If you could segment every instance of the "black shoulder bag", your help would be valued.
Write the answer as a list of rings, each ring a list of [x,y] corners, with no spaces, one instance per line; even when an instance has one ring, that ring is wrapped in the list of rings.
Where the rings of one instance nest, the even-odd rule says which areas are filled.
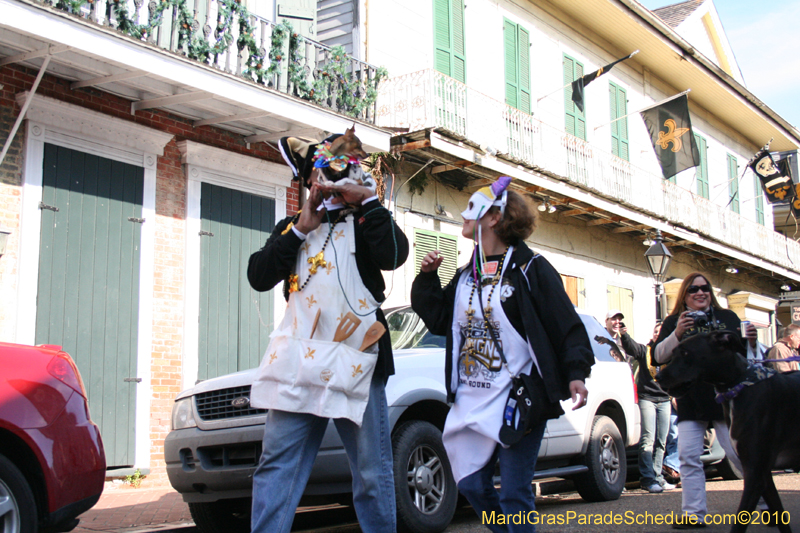
[[[498,350],[502,361],[512,380],[512,385],[503,414],[503,424],[499,433],[500,442],[508,446],[518,443],[531,428],[546,420],[546,409],[548,402],[543,380],[534,367],[530,375],[522,373],[515,375],[511,371],[498,338],[490,321],[486,317],[481,295],[478,296],[479,304],[486,324],[493,341]]]

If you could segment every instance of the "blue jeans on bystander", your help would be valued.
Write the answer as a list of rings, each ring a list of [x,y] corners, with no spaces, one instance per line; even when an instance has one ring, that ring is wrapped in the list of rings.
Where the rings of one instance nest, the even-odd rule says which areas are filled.
[[[662,468],[667,436],[669,430],[671,405],[670,401],[654,402],[639,398],[639,404],[641,419],[641,436],[638,461],[640,473],[640,480],[642,488],[647,488],[655,484],[664,485],[665,481],[662,474]]]
[[[664,458],[663,465],[672,469],[676,472],[680,473],[680,464],[678,448],[678,436],[677,411],[673,405],[671,408],[669,433],[668,433]]]

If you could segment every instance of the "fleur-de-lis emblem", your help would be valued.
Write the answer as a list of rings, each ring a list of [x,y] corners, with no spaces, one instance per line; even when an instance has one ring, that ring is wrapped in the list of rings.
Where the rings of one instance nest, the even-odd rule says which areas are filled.
[[[359,305],[360,303],[359,309],[368,309],[369,307],[367,303],[366,299],[359,299]]]
[[[310,247],[310,243],[306,241],[301,247],[304,253],[308,254]]]
[[[326,267],[327,263],[324,259],[324,251],[321,251],[313,257],[308,258],[307,261],[312,267],[309,267],[309,271],[312,275],[317,273],[318,267]]]
[[[362,374],[363,373],[361,364],[356,365],[350,365],[353,369],[352,377],[356,377],[358,374]]]
[[[300,291],[299,290],[299,279],[298,275],[294,274],[293,274],[289,276],[289,292],[291,293]]]
[[[269,356],[270,360],[268,364],[272,364],[277,358],[276,352],[271,353],[273,354],[269,354]]]
[[[316,350],[309,348],[307,352],[304,357],[314,359],[314,355]]]
[[[307,297],[306,298],[308,304],[309,310],[314,304],[318,303],[315,299],[313,293],[311,296]]]
[[[337,321],[341,321],[344,317],[344,313],[341,313],[336,319]]]
[[[297,330],[297,317],[295,317],[293,321],[293,329],[296,330]]]
[[[673,143],[672,152],[679,152],[682,147],[682,140],[679,138],[691,130],[688,128],[677,128],[676,122],[672,119],[668,119],[664,122],[664,126],[669,130],[665,133],[659,130],[659,137],[657,143],[665,150],[667,149],[670,142]]]
[[[334,240],[338,240],[339,238],[344,237],[344,229],[338,231],[334,231],[334,236],[335,234]]]
[[[332,271],[332,270],[336,268],[332,263],[328,263],[326,266],[327,274],[330,275]]]

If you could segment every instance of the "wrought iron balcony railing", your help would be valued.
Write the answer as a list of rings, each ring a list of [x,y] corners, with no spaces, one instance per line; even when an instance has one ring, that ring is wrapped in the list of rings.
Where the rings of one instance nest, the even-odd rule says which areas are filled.
[[[133,37],[230,73],[350,116],[374,123],[377,87],[387,71],[347,55],[342,47],[330,47],[297,34],[288,22],[277,24],[248,12],[241,0],[151,0],[144,8],[144,0],[39,0],[45,4],[60,9],[102,25],[114,28]]]
[[[383,127],[407,127],[411,132],[429,128],[441,128],[479,145],[490,146],[506,157],[559,176],[568,181],[639,211],[645,212],[794,271],[800,270],[800,244],[776,232],[678,186],[569,134],[562,128],[554,127],[433,70],[429,69],[390,79],[382,83],[379,90],[376,125]]]

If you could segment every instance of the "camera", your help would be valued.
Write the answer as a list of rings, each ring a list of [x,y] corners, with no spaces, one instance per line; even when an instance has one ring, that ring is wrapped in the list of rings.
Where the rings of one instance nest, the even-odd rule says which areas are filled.
[[[705,312],[697,310],[688,312],[686,317],[691,317],[694,321],[694,327],[701,329],[707,327],[709,324],[708,316]]]

